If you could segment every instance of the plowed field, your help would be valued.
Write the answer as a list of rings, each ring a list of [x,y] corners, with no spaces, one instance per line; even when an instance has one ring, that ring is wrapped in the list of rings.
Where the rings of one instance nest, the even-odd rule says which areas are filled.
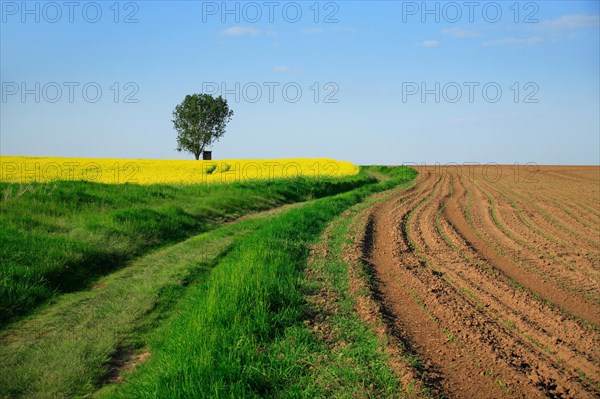
[[[596,167],[461,167],[421,169],[418,181],[413,187],[372,208],[363,245],[363,257],[371,266],[390,329],[423,359],[426,383],[442,394],[454,398],[500,398],[511,397],[534,398],[592,398],[600,396],[600,333],[600,168]]]

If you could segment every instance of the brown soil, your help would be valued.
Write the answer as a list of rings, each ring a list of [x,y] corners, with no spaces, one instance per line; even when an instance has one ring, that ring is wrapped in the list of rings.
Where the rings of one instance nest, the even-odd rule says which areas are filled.
[[[420,170],[417,184],[410,189],[383,200],[373,207],[363,223],[364,236],[360,245],[363,260],[371,266],[377,284],[372,288],[385,311],[390,331],[424,359],[426,385],[437,387],[450,398],[591,398],[600,396],[600,333],[600,167],[538,167],[536,171],[508,166],[491,168],[476,167]]]
[[[123,372],[129,371],[150,358],[150,352],[146,351],[138,353],[128,349],[119,349],[108,364],[108,371],[102,380],[102,384],[106,384],[123,383],[124,381],[122,376]]]

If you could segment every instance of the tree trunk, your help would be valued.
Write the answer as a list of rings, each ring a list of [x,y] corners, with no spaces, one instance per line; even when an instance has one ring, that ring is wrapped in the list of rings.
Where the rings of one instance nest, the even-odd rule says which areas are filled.
[[[196,148],[198,151],[194,153],[196,160],[199,160],[201,155],[202,155],[204,147],[204,144],[200,149]]]

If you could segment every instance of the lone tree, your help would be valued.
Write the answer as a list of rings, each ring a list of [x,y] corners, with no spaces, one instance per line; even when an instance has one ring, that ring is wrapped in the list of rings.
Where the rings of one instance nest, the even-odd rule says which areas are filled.
[[[227,101],[220,96],[216,98],[208,94],[194,94],[187,95],[181,104],[177,105],[173,113],[173,122],[175,130],[178,132],[177,141],[178,145],[177,150],[189,152],[193,154],[198,161],[205,147],[210,145],[224,135],[226,125],[230,120],[233,115],[233,111],[229,109]]]

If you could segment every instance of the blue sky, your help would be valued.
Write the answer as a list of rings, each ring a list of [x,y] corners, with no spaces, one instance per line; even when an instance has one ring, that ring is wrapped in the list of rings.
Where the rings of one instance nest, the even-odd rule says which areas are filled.
[[[216,158],[330,157],[365,164],[476,162],[559,164],[600,164],[599,3],[571,1],[507,2],[408,2],[404,1],[264,2],[141,1],[137,2],[40,2],[2,1],[0,51],[1,83],[0,154],[132,158],[191,159],[191,155],[177,152],[170,114],[187,93],[209,92],[226,96],[235,114],[224,137],[212,147]]]

